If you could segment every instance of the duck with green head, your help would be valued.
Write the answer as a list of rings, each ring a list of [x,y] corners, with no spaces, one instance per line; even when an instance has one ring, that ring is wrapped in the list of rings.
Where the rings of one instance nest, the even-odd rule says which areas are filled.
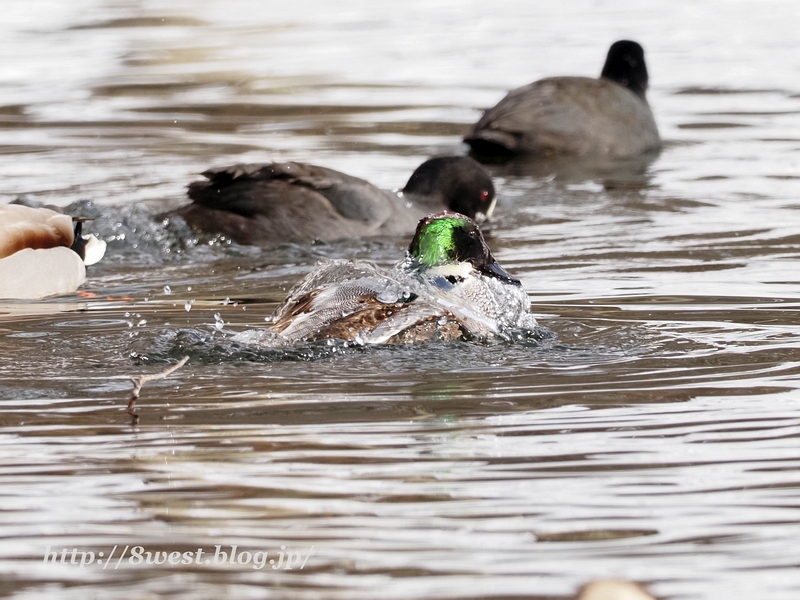
[[[325,260],[294,288],[278,310],[269,329],[271,338],[258,338],[258,343],[277,345],[294,342],[336,339],[366,344],[403,343],[438,338],[447,340],[465,337],[484,339],[496,336],[505,337],[514,328],[532,328],[537,323],[529,313],[529,300],[519,281],[504,270],[494,259],[476,223],[466,216],[457,213],[445,212],[423,218],[419,223],[405,259],[388,271],[368,262],[345,260]],[[250,341],[251,336],[245,335],[240,341]]]

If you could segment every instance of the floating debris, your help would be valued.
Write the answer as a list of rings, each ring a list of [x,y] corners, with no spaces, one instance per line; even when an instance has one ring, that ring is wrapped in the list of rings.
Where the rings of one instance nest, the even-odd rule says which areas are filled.
[[[132,416],[132,425],[136,425],[139,420],[139,414],[134,411],[134,407],[143,386],[147,382],[166,378],[168,376],[186,364],[190,356],[186,356],[178,362],[160,373],[139,375],[130,378],[134,386],[129,399],[127,409],[128,414]]]

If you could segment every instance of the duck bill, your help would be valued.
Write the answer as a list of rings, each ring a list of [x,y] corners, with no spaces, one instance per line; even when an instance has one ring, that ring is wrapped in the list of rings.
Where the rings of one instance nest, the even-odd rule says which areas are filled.
[[[495,208],[497,201],[497,197],[495,196],[490,203],[488,207],[485,211],[480,211],[476,212],[474,220],[479,223],[489,220]]]
[[[479,271],[488,276],[496,278],[502,281],[516,285],[521,285],[521,281],[514,277],[504,270],[497,262],[492,260],[491,262],[477,267]]]

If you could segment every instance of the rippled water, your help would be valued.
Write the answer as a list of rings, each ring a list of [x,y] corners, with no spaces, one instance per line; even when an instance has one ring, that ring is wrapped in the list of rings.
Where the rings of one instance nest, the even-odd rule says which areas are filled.
[[[464,598],[567,597],[588,579],[612,576],[642,581],[660,598],[796,598],[800,592],[800,200],[799,4],[792,2],[525,2],[287,3],[16,0],[3,4],[0,79],[0,202],[23,197],[96,218],[92,226],[110,243],[106,260],[92,269],[83,296],[0,304],[0,594],[17,598],[375,598]],[[496,258],[530,293],[535,315],[554,334],[535,344],[448,344],[366,349],[319,345],[263,352],[233,342],[234,333],[262,325],[291,287],[322,257],[368,259],[388,267],[404,254],[405,239],[252,249],[198,239],[151,216],[182,201],[185,186],[209,165],[291,158],[338,168],[388,188],[402,186],[414,167],[431,155],[467,152],[459,137],[505,90],[550,74],[598,74],[609,43],[624,36],[643,42],[651,76],[650,98],[666,147],[653,161],[619,166],[560,163],[492,165],[500,197],[490,240]],[[187,354],[189,363],[165,380],[148,382],[142,390],[137,427],[125,411],[133,375],[158,372]],[[139,545],[146,552],[207,552],[192,564],[136,565],[130,552]],[[237,552],[270,552],[263,568],[212,559],[235,545]],[[71,565],[72,550],[94,552],[92,565]],[[60,558],[44,564],[47,547]]]

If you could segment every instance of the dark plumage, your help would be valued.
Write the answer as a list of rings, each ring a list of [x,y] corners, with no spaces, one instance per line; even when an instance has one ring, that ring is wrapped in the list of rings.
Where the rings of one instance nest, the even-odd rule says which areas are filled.
[[[366,181],[328,168],[294,162],[238,165],[208,170],[202,174],[208,179],[190,184],[188,194],[193,202],[160,217],[182,217],[193,229],[212,234],[222,234],[241,244],[268,246],[286,242],[303,243],[315,240],[331,240],[352,237],[411,234],[421,216],[447,208],[474,217],[488,216],[494,204],[495,192],[489,173],[470,157],[440,157],[427,160],[412,174],[401,196],[380,189]]]
[[[610,47],[600,78],[572,77],[553,77],[540,80],[512,91],[494,107],[486,111],[465,140],[477,154],[494,155],[532,154],[545,156],[557,154],[605,156],[616,158],[631,157],[660,147],[660,140],[655,121],[645,95],[648,84],[648,76],[642,47],[636,42],[624,40],[615,43]]]

